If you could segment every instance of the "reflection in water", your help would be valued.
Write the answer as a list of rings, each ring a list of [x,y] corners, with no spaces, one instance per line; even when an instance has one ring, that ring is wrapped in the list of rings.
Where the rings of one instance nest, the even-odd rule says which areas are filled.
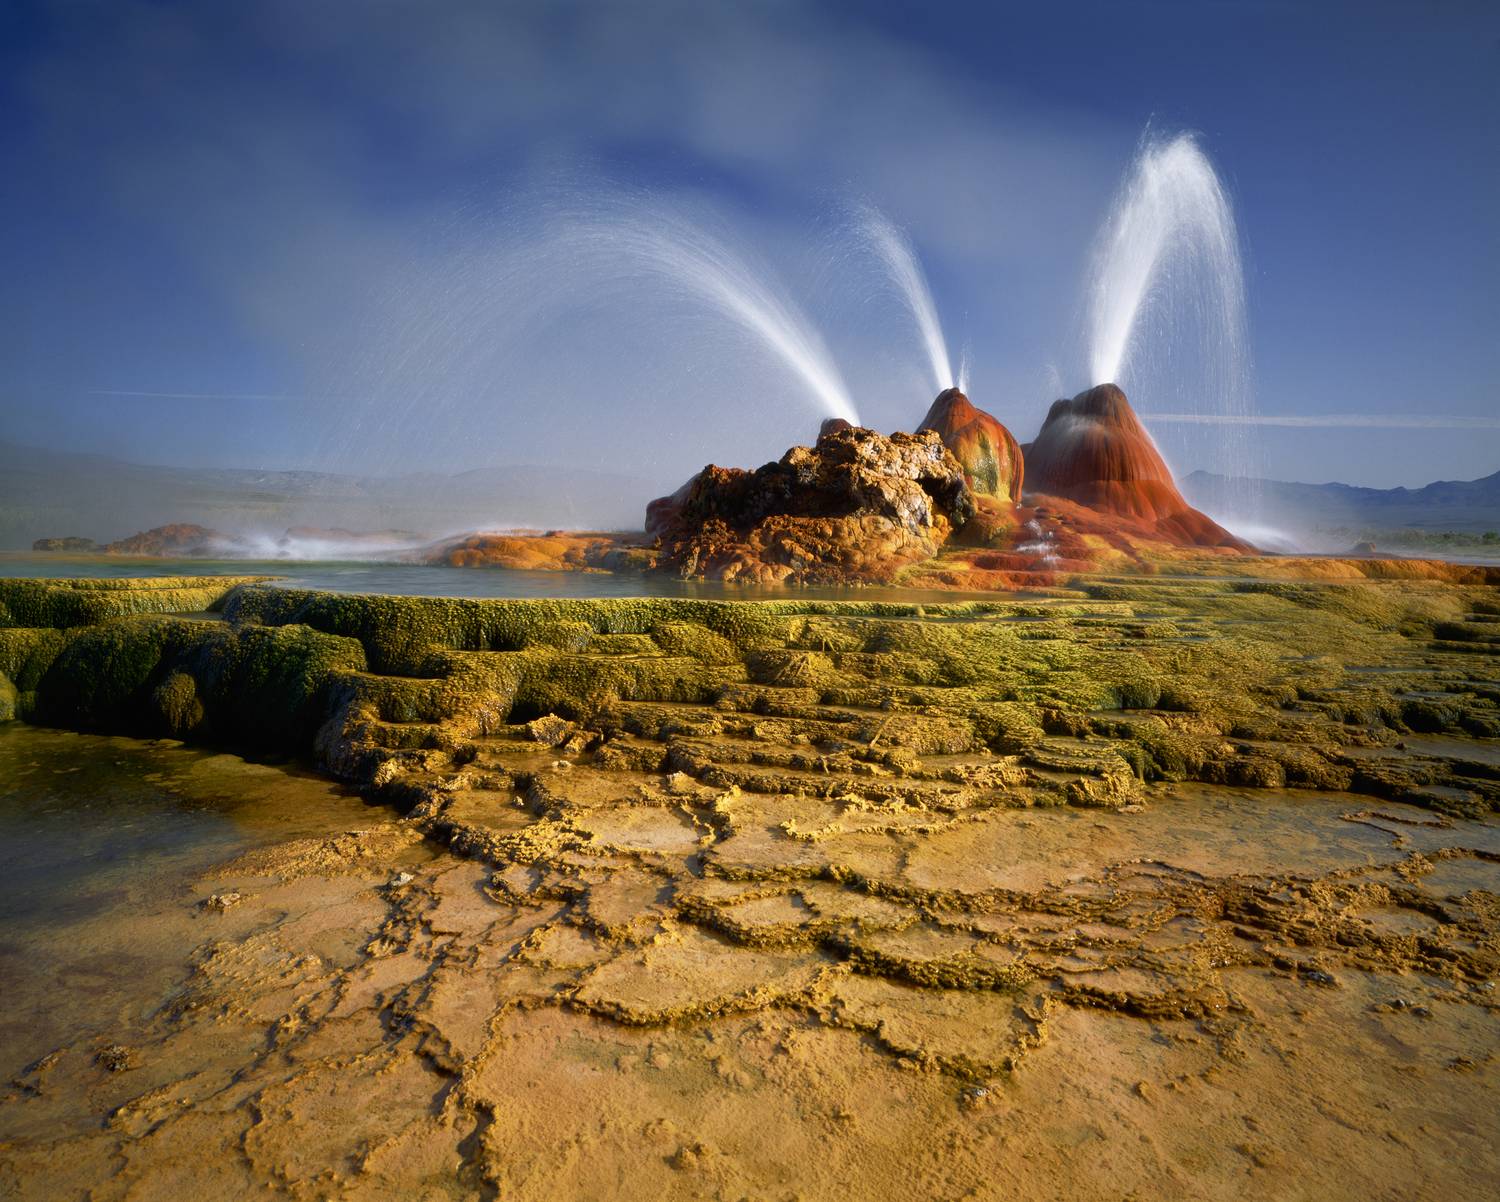
[[[144,577],[171,575],[269,575],[286,586],[351,593],[510,598],[589,598],[653,596],[737,600],[774,599],[860,599],[933,603],[956,600],[953,592],[889,588],[744,586],[715,581],[685,580],[658,574],[642,575],[563,571],[522,571],[496,567],[464,568],[428,565],[341,561],[78,558],[0,554],[0,576],[35,578]],[[967,592],[964,598],[984,595]]]
[[[0,1011],[0,1075],[9,1076],[56,1044],[108,1023],[119,1013],[152,1003],[184,972],[189,951],[211,933],[202,929],[197,874],[238,852],[284,839],[340,832],[385,816],[336,784],[302,769],[261,765],[177,745],[52,731],[12,722],[0,725],[0,980],[4,981],[5,1006]]]

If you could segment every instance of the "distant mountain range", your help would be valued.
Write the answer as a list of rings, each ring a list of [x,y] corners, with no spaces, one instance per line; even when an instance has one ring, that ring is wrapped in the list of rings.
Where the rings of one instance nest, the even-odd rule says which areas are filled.
[[[645,478],[569,467],[511,465],[447,475],[422,473],[386,478],[318,472],[178,468],[135,464],[101,455],[54,451],[0,441],[0,550],[28,549],[36,538],[78,535],[106,543],[169,522],[191,522],[232,534],[277,535],[290,526],[339,527],[355,531],[401,529],[432,538],[470,530],[521,527],[588,529],[640,528],[647,500],[664,490]]]
[[[0,441],[0,550],[24,550],[37,538],[79,535],[104,543],[171,522],[191,522],[236,535],[278,535],[292,525],[361,531],[402,530],[433,538],[469,530],[515,527],[587,529],[640,529],[646,502],[666,488],[642,477],[567,467],[512,465],[445,475],[432,472],[381,478],[321,472],[178,468],[135,464],[105,456],[48,450]],[[1480,533],[1500,530],[1500,472],[1472,481],[1438,481],[1421,488],[1374,489],[1334,483],[1310,484],[1273,481],[1232,481],[1196,471],[1180,481],[1189,502],[1220,514],[1226,497],[1255,495],[1257,515],[1268,525],[1295,534],[1325,535],[1330,549],[1345,535],[1371,536],[1402,531]]]
[[[1438,481],[1416,489],[1403,488],[1379,489],[1334,483],[1310,484],[1265,480],[1236,483],[1206,472],[1194,472],[1181,481],[1184,494],[1191,503],[1211,510],[1222,507],[1223,498],[1237,494],[1257,496],[1259,512],[1268,524],[1295,531],[1319,531],[1392,532],[1403,531],[1480,533],[1500,530],[1500,471],[1480,479],[1468,481]]]

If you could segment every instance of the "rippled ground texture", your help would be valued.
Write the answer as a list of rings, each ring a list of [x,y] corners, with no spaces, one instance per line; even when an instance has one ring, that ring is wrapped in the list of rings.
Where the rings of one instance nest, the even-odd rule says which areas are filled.
[[[255,848],[154,900],[181,949],[182,975],[89,1028],[32,1041],[0,1106],[0,1180],[23,1196],[174,1197],[275,1191],[302,1197],[1479,1197],[1496,1179],[1500,846],[1495,591],[1437,586],[1135,581],[998,606],[593,606],[460,620],[425,610],[396,641],[356,603],[249,591],[225,609],[246,631],[297,627],[356,645],[364,667],[335,656],[317,746],[327,768],[366,783],[392,807],[350,828]],[[182,713],[183,685],[159,705],[162,722]],[[215,694],[199,680],[203,724],[214,718]]]

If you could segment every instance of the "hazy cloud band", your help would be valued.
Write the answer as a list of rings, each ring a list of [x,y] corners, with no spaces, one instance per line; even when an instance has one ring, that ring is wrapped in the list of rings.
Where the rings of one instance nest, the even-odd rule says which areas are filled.
[[[1314,415],[1247,415],[1147,412],[1140,415],[1145,420],[1163,423],[1203,425],[1235,425],[1312,428],[1401,428],[1424,429],[1500,429],[1500,417],[1426,416],[1390,414]]]

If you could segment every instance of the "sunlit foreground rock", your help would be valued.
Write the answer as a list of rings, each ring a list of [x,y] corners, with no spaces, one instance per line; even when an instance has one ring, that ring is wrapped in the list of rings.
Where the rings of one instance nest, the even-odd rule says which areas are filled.
[[[1443,1180],[1460,1194],[1494,1169],[1472,1127],[1494,1082],[1500,788],[1497,591],[1417,580],[1317,583],[1156,578],[1084,582],[1024,600],[921,606],[902,602],[494,601],[342,596],[219,581],[1,582],[0,665],[22,716],[60,725],[304,752],[390,807],[356,832],[281,847],[227,866],[200,890],[214,931],[181,990],[108,1067],[80,1054],[40,1057],[15,1086],[27,1137],[8,1154],[24,1180],[61,1181],[88,1167],[147,1197],[272,1175],[294,1194],[371,1196],[444,1188],[515,1197],[911,1196],[990,1196],[998,1173],[1011,1197],[1111,1197],[1111,1187],[1176,1198],[1304,1189],[1335,1198]],[[1462,1155],[1390,1143],[1387,1124],[1414,1093]],[[1056,1124],[1085,1124],[1121,1149],[1109,1167],[1062,1152]],[[1280,1099],[1247,1129],[1242,1116],[1255,1097]],[[215,619],[162,614],[170,597]],[[80,1096],[110,1118],[79,1125]]]
[[[835,428],[821,434],[814,448],[794,447],[779,460],[753,471],[709,465],[670,497],[653,502],[648,511],[648,534],[657,538],[658,564],[683,574],[752,583],[781,583],[793,577],[801,583],[888,582],[910,563],[931,558],[974,509],[964,470],[934,432],[885,436],[867,428]]]
[[[824,422],[813,447],[796,447],[755,471],[709,465],[674,492],[647,505],[644,539],[623,535],[473,535],[428,549],[426,559],[456,565],[657,572],[751,584],[905,584],[954,589],[1006,590],[1055,584],[1060,572],[1154,570],[1166,560],[1247,555],[1254,550],[1183,501],[1165,464],[1119,389],[1104,385],[1069,402],[1058,402],[1028,454],[1037,461],[1029,479],[1022,449],[1004,425],[954,387],[939,394],[914,434],[883,435],[836,418]]]

